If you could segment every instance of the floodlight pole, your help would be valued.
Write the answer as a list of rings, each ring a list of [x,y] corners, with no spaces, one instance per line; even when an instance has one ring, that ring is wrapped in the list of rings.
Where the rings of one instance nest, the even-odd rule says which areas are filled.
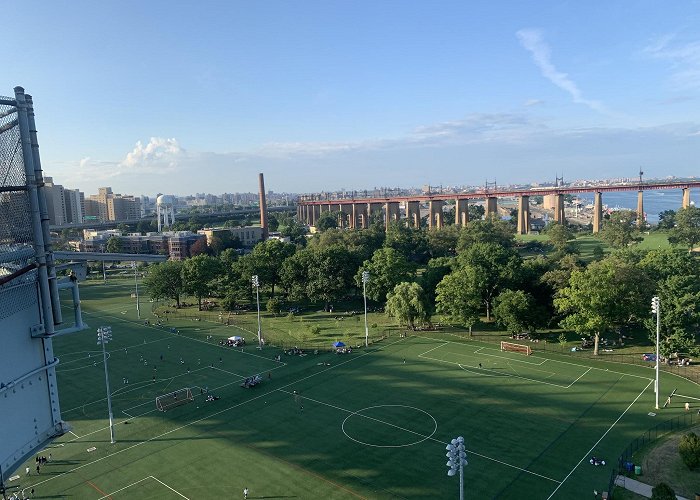
[[[259,346],[257,348],[262,349],[261,325],[260,313],[259,290],[259,279],[258,275],[252,275],[252,284],[256,289],[257,314],[258,332],[257,331]]]
[[[103,283],[106,284],[106,272],[104,256],[103,257],[102,261],[103,279]],[[105,253],[105,249],[104,245],[101,245],[101,250],[103,254]]]
[[[365,333],[365,347],[368,347],[368,336],[367,315],[367,311],[366,288],[366,284],[369,279],[369,271],[363,271],[362,274],[363,291],[364,303],[364,311]]]
[[[139,292],[138,290],[137,269],[137,265],[136,261],[133,261],[134,273],[135,284],[136,304],[137,317],[140,321],[141,318],[140,313]]]
[[[463,472],[464,466],[468,464],[464,442],[464,438],[461,436],[453,439],[446,447],[447,452],[445,456],[449,459],[446,465],[450,468],[447,473],[450,477],[455,475],[459,470],[460,484],[459,496],[460,500],[464,500],[464,479]]]
[[[97,343],[102,345],[104,369],[105,371],[105,378],[107,394],[107,399],[109,419],[110,437],[111,444],[115,443],[114,427],[111,400],[111,393],[109,383],[107,360],[105,345],[112,339],[112,334],[111,327],[107,326],[104,326],[97,329],[98,339]]]
[[[659,410],[659,392],[660,388],[659,384],[660,376],[660,355],[659,351],[660,339],[660,300],[658,296],[654,296],[652,299],[652,312],[656,314],[656,353],[655,376],[655,409]]]

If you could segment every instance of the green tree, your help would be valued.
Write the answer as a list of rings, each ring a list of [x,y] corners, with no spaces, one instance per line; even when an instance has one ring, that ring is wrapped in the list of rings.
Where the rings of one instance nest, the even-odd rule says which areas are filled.
[[[405,325],[411,329],[415,329],[416,323],[422,324],[428,321],[428,309],[423,291],[419,284],[415,283],[404,282],[397,285],[392,292],[389,293],[386,305],[386,312],[389,316],[398,320],[400,325]]]
[[[427,243],[431,258],[453,256],[456,254],[456,250],[460,234],[460,226],[449,225],[444,227],[431,229],[427,233]]]
[[[290,257],[285,260],[280,271],[281,284],[284,288],[290,300],[303,300],[308,298],[307,291],[307,287],[309,271],[313,264],[314,258],[314,251],[308,247],[298,251]]]
[[[203,255],[208,255],[212,252],[208,245],[206,238],[200,238],[191,246],[189,252],[192,257]]]
[[[642,240],[636,225],[637,217],[636,212],[629,210],[618,210],[611,213],[609,220],[603,221],[603,226],[599,234],[601,239],[614,248],[625,248],[631,244],[636,243]]]
[[[390,223],[385,235],[384,247],[393,248],[410,260],[418,262],[423,262],[428,252],[428,245],[425,231],[418,228],[411,228],[400,222],[397,221]]]
[[[679,275],[684,276],[694,276],[700,278],[700,261],[691,254],[674,249],[657,249],[647,252],[639,262],[640,266],[653,281],[660,282],[673,276]]]
[[[339,244],[312,252],[312,258],[307,271],[306,294],[312,301],[322,301],[327,306],[333,301],[337,300],[345,294],[354,283],[353,279],[358,267],[358,263],[354,254]]]
[[[473,269],[474,284],[479,291],[486,309],[486,317],[490,322],[493,301],[500,291],[510,286],[518,280],[522,261],[518,254],[512,247],[504,246],[496,242],[474,243],[456,258],[459,267],[467,267]]]
[[[322,212],[316,221],[316,225],[315,226],[318,231],[323,232],[329,229],[333,229],[338,227],[338,213],[336,212],[324,211],[326,212]]]
[[[469,204],[468,207],[468,217],[470,221],[481,220],[485,213],[485,209],[483,205]]]
[[[451,257],[437,257],[429,260],[426,267],[421,274],[418,281],[425,293],[429,305],[435,304],[436,296],[436,288],[445,276],[452,272],[455,259]]]
[[[276,316],[279,315],[281,308],[281,301],[276,297],[272,297],[267,301],[266,306],[266,310],[270,313]]]
[[[565,253],[569,253],[570,249],[570,241],[574,239],[574,235],[570,229],[564,224],[555,222],[548,225],[545,230],[545,233],[548,237],[549,241],[558,253],[562,254]]]
[[[672,353],[687,352],[695,345],[696,333],[700,327],[700,283],[697,276],[675,275],[662,280],[658,285],[657,292],[661,303],[660,330],[661,334],[660,349],[663,354],[667,356]],[[643,321],[649,332],[649,336],[652,343],[656,342],[656,317],[647,316]]]
[[[700,437],[692,431],[682,436],[679,442],[679,451],[681,458],[688,469],[694,470],[700,467]]]
[[[202,298],[209,296],[212,289],[212,283],[217,276],[221,271],[220,262],[218,259],[205,255],[198,255],[184,261],[182,268],[182,279],[185,293],[195,296],[198,302],[198,308],[201,312],[201,306]]]
[[[659,213],[658,229],[664,230],[668,230],[672,229],[675,225],[675,218],[676,212],[673,210],[666,210]]]
[[[457,246],[457,252],[460,253],[464,251],[474,244],[479,243],[494,243],[501,246],[510,248],[515,246],[515,236],[513,226],[507,222],[494,218],[489,218],[485,220],[470,220],[466,227],[461,228]]]
[[[532,319],[533,297],[521,290],[516,291],[507,289],[501,292],[496,298],[494,302],[494,315],[497,322],[511,334],[517,334],[521,333],[532,326]]]
[[[471,336],[473,326],[478,322],[482,303],[480,290],[478,288],[475,272],[472,268],[460,268],[445,276],[436,288],[436,308],[437,312],[444,315],[450,320],[468,327]]]
[[[696,247],[700,240],[700,208],[693,206],[681,209],[676,213],[675,220],[675,227],[670,230],[668,238],[669,242],[674,245],[686,245],[691,250]]]
[[[667,483],[661,482],[652,488],[652,493],[651,500],[676,500],[676,495],[674,491]]]
[[[365,271],[369,272],[370,278],[366,286],[366,293],[368,298],[377,302],[384,302],[389,292],[393,290],[396,285],[402,282],[412,280],[414,273],[414,266],[409,263],[406,258],[393,248],[381,248],[374,253],[371,260],[366,260],[362,265],[355,276],[355,282],[358,287],[362,288],[362,272]]]
[[[144,283],[148,291],[151,298],[155,300],[164,299],[170,299],[175,300],[178,308],[180,307],[180,297],[183,292],[182,270],[183,266],[183,261],[168,261],[151,266],[148,273],[144,279]]]
[[[292,255],[296,250],[296,246],[274,239],[258,243],[254,248],[252,252],[240,258],[235,265],[243,278],[249,280],[254,275],[258,275],[261,285],[270,287],[272,297],[275,293],[275,287],[279,282],[280,278],[280,274],[284,261]]]
[[[595,339],[594,348],[594,355],[598,354],[600,335],[609,329],[635,322],[643,315],[648,315],[649,291],[653,285],[649,279],[639,268],[614,257],[610,257],[601,261],[592,263],[583,271],[576,270],[572,272],[568,287],[561,289],[554,303],[558,310],[566,315],[560,324],[563,328],[573,330],[580,334],[593,334]]]
[[[122,250],[122,239],[116,236],[113,236],[108,239],[106,247],[106,251],[109,253],[120,253]]]

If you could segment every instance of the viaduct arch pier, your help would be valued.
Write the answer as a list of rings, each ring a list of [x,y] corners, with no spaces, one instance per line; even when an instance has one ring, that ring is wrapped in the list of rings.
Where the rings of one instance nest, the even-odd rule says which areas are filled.
[[[593,233],[599,232],[602,226],[603,214],[603,194],[607,192],[637,191],[637,223],[640,227],[644,223],[643,192],[649,190],[667,190],[678,189],[682,190],[682,209],[690,206],[690,189],[700,187],[700,181],[686,181],[682,182],[651,182],[578,186],[564,186],[518,190],[480,190],[464,193],[450,193],[398,196],[374,197],[337,196],[310,194],[300,196],[297,207],[297,219],[309,225],[314,226],[323,212],[337,212],[339,228],[368,228],[370,214],[382,210],[386,228],[394,221],[404,221],[409,227],[419,227],[421,219],[420,206],[428,206],[428,228],[442,228],[445,224],[442,207],[449,201],[455,201],[455,225],[466,225],[469,220],[468,204],[483,199],[486,217],[496,216],[498,207],[498,199],[508,197],[518,199],[517,234],[529,234],[531,226],[530,201],[531,196],[542,196],[544,200],[544,208],[554,211],[554,220],[559,223],[565,223],[564,202],[564,194],[594,193],[593,223]],[[401,206],[405,215],[401,218]]]

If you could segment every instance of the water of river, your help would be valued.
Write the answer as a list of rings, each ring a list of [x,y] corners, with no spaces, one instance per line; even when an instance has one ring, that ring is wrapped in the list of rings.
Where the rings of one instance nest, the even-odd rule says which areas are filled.
[[[653,224],[658,223],[659,219],[659,213],[668,210],[677,210],[681,208],[682,204],[682,190],[676,189],[674,190],[652,190],[644,191],[644,209],[647,215],[647,221]],[[637,206],[637,191],[624,191],[620,192],[604,192],[602,195],[602,202],[609,207],[618,207],[632,210],[636,210]],[[580,199],[585,200],[591,204],[593,203],[594,193],[583,193],[576,196]],[[691,204],[698,201],[699,193],[700,190],[694,189],[690,193]]]

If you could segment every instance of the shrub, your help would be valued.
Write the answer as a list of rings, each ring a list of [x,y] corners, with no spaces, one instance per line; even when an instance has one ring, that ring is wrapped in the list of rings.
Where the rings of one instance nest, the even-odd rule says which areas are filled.
[[[274,314],[276,317],[280,312],[281,308],[281,304],[279,299],[276,297],[272,297],[267,301],[266,308],[268,312]]]
[[[674,491],[668,484],[661,482],[652,489],[652,493],[651,500],[675,500],[676,496]]]
[[[295,313],[290,311],[287,315],[287,319],[290,321],[294,321],[295,317]]]
[[[558,337],[558,341],[561,345],[565,345],[567,341],[566,334],[562,332]]]
[[[372,328],[377,328],[378,324],[377,326],[377,323],[373,323],[369,326]]]
[[[311,325],[309,328],[310,333],[314,335],[318,335],[321,331],[321,330],[320,326],[316,325]]]
[[[692,470],[697,468],[700,464],[700,437],[696,434],[691,432],[681,437],[679,444],[679,452],[683,461],[688,468]]]

